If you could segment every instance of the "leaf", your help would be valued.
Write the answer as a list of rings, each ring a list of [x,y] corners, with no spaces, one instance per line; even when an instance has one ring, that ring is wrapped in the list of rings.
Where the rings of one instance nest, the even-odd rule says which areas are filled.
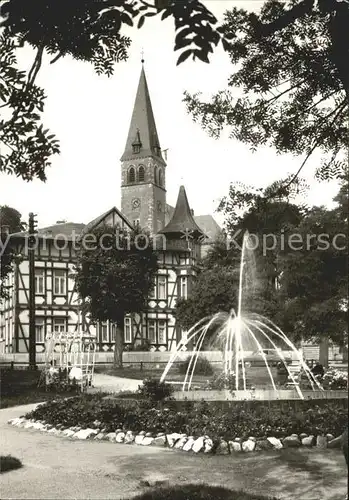
[[[172,13],[172,10],[170,9],[166,9],[163,13],[161,17],[161,19],[162,21],[169,17]]]
[[[232,44],[231,44],[224,38],[222,38],[222,43],[223,47],[226,52],[231,52],[232,48]]]
[[[195,56],[199,58],[202,61],[206,63],[210,63],[209,62],[208,56],[206,51],[202,50],[195,50],[194,52]]]
[[[129,17],[126,13],[122,13],[120,17],[121,17],[122,22],[123,22],[131,27],[133,27],[133,23],[132,18]]]
[[[181,53],[178,59],[176,64],[177,66],[184,62],[193,52],[194,51],[190,49]]]
[[[138,22],[137,28],[140,29],[143,25],[145,21],[145,17],[143,16],[142,15]]]

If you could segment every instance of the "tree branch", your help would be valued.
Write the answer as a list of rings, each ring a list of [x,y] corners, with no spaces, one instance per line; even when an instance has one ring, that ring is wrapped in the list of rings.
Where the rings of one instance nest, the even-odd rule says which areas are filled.
[[[320,141],[323,137],[324,133],[323,133],[319,135],[319,136],[312,147],[308,153],[306,157],[297,171],[291,179],[286,185],[281,187],[280,190],[284,190],[288,188],[298,177],[308,160],[312,154],[318,146]],[[328,115],[324,118],[328,118],[335,113],[336,113],[333,119],[331,120],[330,125],[332,125],[340,115],[346,106],[346,102],[343,102]]]
[[[23,90],[22,91],[24,95],[29,88],[29,87],[33,85],[39,70],[40,70],[42,62],[42,58],[44,49],[44,46],[40,46],[37,51],[34,61],[30,69],[28,74],[28,78],[26,82],[23,86]],[[23,108],[23,102],[20,102],[14,111],[12,118],[1,127],[0,126],[0,131],[5,129],[11,127],[17,118],[19,114]]]
[[[296,20],[311,12],[314,6],[314,0],[304,0],[296,5],[279,17],[270,23],[264,24],[260,22],[255,14],[251,14],[251,21],[257,35],[262,36],[269,36],[279,31],[293,23]]]
[[[64,56],[65,55],[61,52],[59,52],[58,55],[55,56],[52,60],[51,62],[50,60],[50,64],[54,64],[57,60]]]

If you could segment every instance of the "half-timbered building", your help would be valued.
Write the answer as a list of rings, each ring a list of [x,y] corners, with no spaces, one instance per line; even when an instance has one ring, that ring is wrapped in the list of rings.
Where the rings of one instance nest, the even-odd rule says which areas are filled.
[[[198,269],[198,262],[207,243],[214,238],[221,229],[210,215],[195,217],[189,204],[184,186],[180,187],[177,202],[174,208],[166,203],[166,164],[160,145],[144,68],[142,65],[141,73],[125,148],[121,160],[121,211],[114,207],[87,224],[68,223],[63,222],[38,230],[35,243],[35,323],[37,352],[43,352],[46,333],[87,330],[97,335],[99,351],[106,352],[113,350],[116,326],[107,322],[92,327],[88,317],[82,314],[78,295],[75,290],[73,274],[76,257],[76,246],[82,235],[100,224],[107,224],[130,230],[137,224],[146,229],[154,236],[157,243],[159,269],[156,278],[156,284],[148,301],[148,308],[141,313],[126,317],[124,327],[124,343],[129,347],[146,342],[154,350],[172,350],[180,339],[183,333],[175,321],[174,310],[178,297],[188,297]],[[0,336],[4,341],[6,353],[28,352],[29,343],[29,270],[28,251],[29,239],[26,233],[11,234],[10,243],[18,257],[14,263],[14,271],[7,279],[11,296],[1,305]]]

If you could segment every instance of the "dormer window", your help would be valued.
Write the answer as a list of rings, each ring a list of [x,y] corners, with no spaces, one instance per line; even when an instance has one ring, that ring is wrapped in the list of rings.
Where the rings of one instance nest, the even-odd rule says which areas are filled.
[[[142,144],[141,142],[139,130],[138,129],[134,140],[132,144],[133,154],[139,154]]]

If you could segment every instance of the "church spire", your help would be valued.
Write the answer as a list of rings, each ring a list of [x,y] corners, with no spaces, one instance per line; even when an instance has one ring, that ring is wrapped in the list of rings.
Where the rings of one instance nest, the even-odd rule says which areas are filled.
[[[162,156],[159,140],[152,108],[148,86],[144,69],[144,60],[142,55],[142,67],[136,96],[132,116],[128,135],[124,152],[121,161],[130,160],[137,158],[143,158],[151,156],[155,157],[165,166],[165,162]]]

